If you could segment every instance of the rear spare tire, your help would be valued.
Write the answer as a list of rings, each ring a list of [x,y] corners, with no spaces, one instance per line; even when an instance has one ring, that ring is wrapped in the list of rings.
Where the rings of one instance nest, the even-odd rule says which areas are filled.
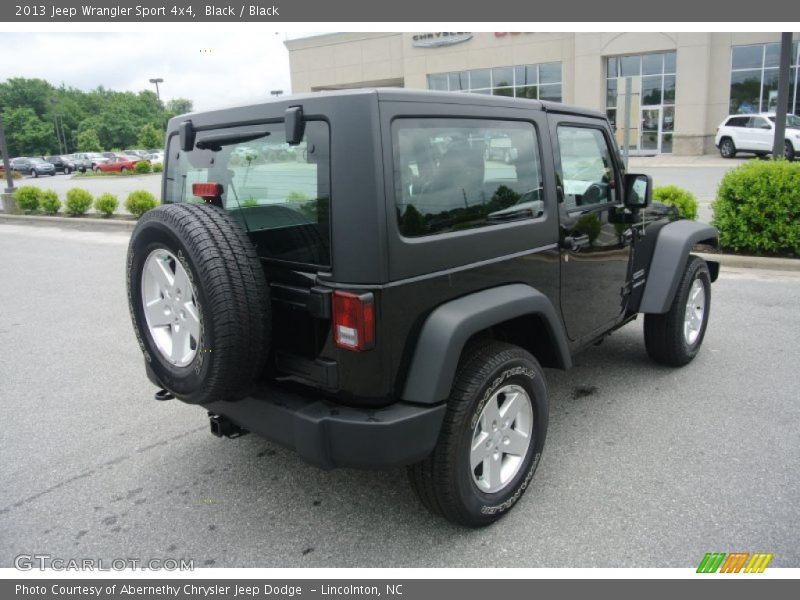
[[[267,282],[254,247],[246,234],[224,210],[210,205],[186,204],[170,204],[157,207],[142,216],[132,234],[127,255],[127,284],[129,308],[138,342],[151,369],[164,388],[186,403],[200,404],[221,400],[234,400],[244,395],[264,365],[268,351],[271,318]]]

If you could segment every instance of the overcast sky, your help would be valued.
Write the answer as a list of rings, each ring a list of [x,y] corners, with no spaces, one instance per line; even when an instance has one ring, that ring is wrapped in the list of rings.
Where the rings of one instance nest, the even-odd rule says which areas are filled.
[[[184,32],[160,33],[0,33],[0,46],[4,60],[0,61],[0,82],[12,77],[42,78],[57,86],[62,85],[90,91],[100,85],[110,89],[122,91],[137,91],[154,88],[148,79],[160,77],[165,81],[160,85],[162,101],[180,97],[192,99],[196,111],[256,101],[269,96],[270,90],[280,89],[290,93],[290,83],[288,53],[284,45],[285,34],[265,30],[263,34],[216,32],[212,35]]]

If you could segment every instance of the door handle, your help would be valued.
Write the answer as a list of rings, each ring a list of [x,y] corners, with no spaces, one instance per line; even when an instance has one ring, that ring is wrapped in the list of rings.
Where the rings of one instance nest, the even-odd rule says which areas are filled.
[[[562,247],[568,250],[575,251],[579,251],[584,248],[588,248],[590,245],[590,237],[586,234],[575,236],[565,236],[563,240]]]

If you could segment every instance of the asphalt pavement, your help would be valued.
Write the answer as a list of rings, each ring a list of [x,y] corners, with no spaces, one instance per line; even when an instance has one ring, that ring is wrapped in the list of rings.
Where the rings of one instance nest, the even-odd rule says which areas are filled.
[[[0,440],[0,567],[10,567],[17,554],[47,553],[61,558],[189,558],[198,566],[331,567],[459,566],[480,567],[695,567],[706,552],[755,551],[775,553],[771,566],[800,567],[800,408],[797,391],[800,273],[725,269],[714,287],[710,326],[700,356],[685,369],[657,367],[645,356],[640,320],[576,357],[576,367],[568,372],[549,370],[550,426],[543,458],[531,487],[515,509],[497,524],[482,530],[461,529],[427,513],[412,494],[402,469],[376,472],[345,470],[326,472],[302,463],[294,454],[253,435],[223,441],[210,435],[204,410],[175,401],[156,402],[130,325],[124,281],[127,232],[101,232],[0,223],[0,420],[6,429]]]

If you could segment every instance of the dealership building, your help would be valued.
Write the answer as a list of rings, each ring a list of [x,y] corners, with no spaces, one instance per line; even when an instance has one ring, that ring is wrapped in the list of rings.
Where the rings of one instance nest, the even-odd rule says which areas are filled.
[[[333,33],[285,41],[289,52],[293,93],[361,87],[389,86],[511,96],[556,101],[592,108],[606,113],[616,129],[618,141],[622,143],[623,109],[630,106],[630,153],[648,155],[666,153],[693,155],[714,152],[714,132],[727,114],[774,111],[777,104],[778,70],[780,47],[780,33],[546,33],[408,32],[404,33]],[[800,115],[800,93],[798,89],[798,34],[794,36],[788,111]],[[630,99],[625,98],[626,82],[630,82]]]

